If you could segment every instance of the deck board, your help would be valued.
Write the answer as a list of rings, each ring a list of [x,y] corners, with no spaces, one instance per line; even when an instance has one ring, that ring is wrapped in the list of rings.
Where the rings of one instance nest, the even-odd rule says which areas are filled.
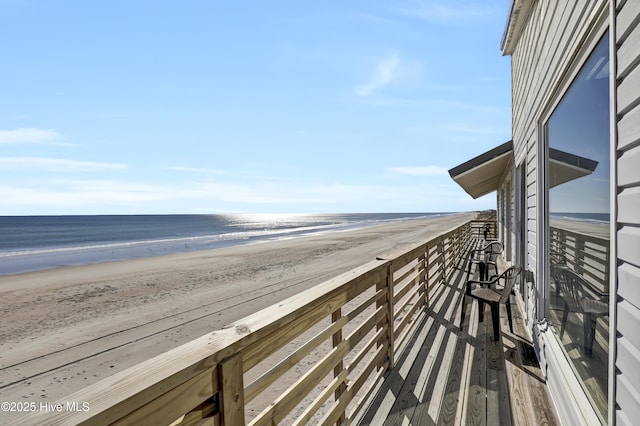
[[[515,424],[560,424],[541,371],[535,360],[531,360],[531,344],[516,303],[512,303],[514,326],[514,334],[509,331],[505,308],[501,305],[501,339],[494,343],[490,309],[485,304],[484,321],[478,322],[478,303],[467,300],[467,314],[461,331],[459,325],[466,269],[460,264],[448,277],[445,284],[436,287],[430,298],[430,306],[416,321],[416,327],[396,357],[396,366],[386,374],[385,380],[371,399],[369,406],[358,423],[362,425],[429,425],[454,424],[458,425]]]

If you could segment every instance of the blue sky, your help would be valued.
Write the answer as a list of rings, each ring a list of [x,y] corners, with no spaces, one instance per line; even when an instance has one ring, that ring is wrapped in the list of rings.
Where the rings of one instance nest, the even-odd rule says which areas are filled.
[[[137,1],[0,0],[0,38],[2,42],[0,122],[0,215],[180,213],[399,212],[464,211],[495,207],[495,193],[473,201],[448,175],[447,170],[511,138],[510,58],[501,56],[499,47],[509,8],[509,0],[287,1]]]

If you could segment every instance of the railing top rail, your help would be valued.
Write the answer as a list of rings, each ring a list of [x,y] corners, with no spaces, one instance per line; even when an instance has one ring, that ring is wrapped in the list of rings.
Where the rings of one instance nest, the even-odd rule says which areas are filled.
[[[581,232],[576,230],[572,230],[556,226],[549,226],[551,231],[560,231],[566,234],[571,235],[578,236],[582,238],[583,240],[591,242],[596,242],[608,246],[610,239],[601,237],[587,233]]]
[[[108,423],[117,420],[123,412],[127,413],[147,403],[171,389],[227,359],[261,338],[286,325],[317,305],[325,305],[328,314],[347,300],[331,301],[340,293],[346,291],[354,292],[354,281],[362,282],[383,275],[390,260],[375,260],[353,269],[323,283],[241,319],[221,329],[210,333],[84,388],[65,398],[71,401],[91,401],[91,412],[64,412],[56,414],[54,424],[78,423],[90,419],[100,424]]]
[[[399,248],[395,250],[378,255],[375,259],[396,261],[413,253],[420,250],[424,247],[431,247],[439,242],[443,239],[449,238],[456,230],[465,226],[474,221],[472,220],[452,228],[433,237],[425,242],[418,243]]]

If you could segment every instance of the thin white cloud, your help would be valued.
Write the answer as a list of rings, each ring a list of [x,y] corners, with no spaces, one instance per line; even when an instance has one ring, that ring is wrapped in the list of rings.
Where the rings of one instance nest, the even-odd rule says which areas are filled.
[[[100,171],[112,169],[124,169],[128,167],[124,164],[110,163],[87,161],[81,161],[59,158],[33,157],[6,157],[0,159],[0,170],[34,170],[56,172],[85,171],[85,172]]]
[[[399,64],[399,58],[395,55],[394,55],[379,61],[373,73],[367,82],[357,86],[354,89],[355,94],[362,97],[366,97],[371,95],[376,91],[389,84],[396,78]]]
[[[386,24],[401,25],[397,20],[391,19],[387,17],[372,13],[359,11],[356,11],[351,14],[352,17],[358,20],[367,22],[371,22],[377,24],[384,23],[382,24]]]
[[[396,107],[417,108],[432,107],[472,111],[483,113],[489,113],[502,114],[505,110],[500,107],[489,105],[476,104],[463,101],[441,99],[423,98],[411,98],[393,97],[380,96],[376,97],[360,97],[347,100],[347,102],[351,102],[376,107]]]
[[[445,129],[450,132],[454,132],[466,134],[474,134],[493,135],[497,135],[504,134],[505,129],[497,126],[486,125],[488,126],[450,126]]]
[[[117,180],[38,180],[24,181],[18,186],[0,182],[0,209],[7,214],[34,214],[38,212],[67,211],[70,207],[75,212],[134,212],[167,211],[179,206],[181,213],[204,209],[210,211],[298,211],[302,205],[309,211],[333,210],[338,206],[352,210],[359,208],[365,203],[400,206],[410,210],[431,209],[423,204],[426,196],[429,202],[450,197],[450,184],[425,186],[418,183],[396,187],[389,185],[368,185],[343,183],[282,181],[265,178],[253,183],[215,180],[196,182],[151,183]]]
[[[59,141],[63,138],[61,134],[52,129],[22,128],[18,128],[13,130],[0,130],[0,145],[19,144],[41,144],[64,145],[69,145]]]
[[[400,8],[399,13],[427,21],[448,24],[458,24],[485,17],[495,15],[500,12],[495,7],[487,5],[481,2],[473,3],[457,1],[453,2],[447,2],[427,0],[417,0],[412,2],[408,7]]]
[[[417,167],[394,167],[387,169],[394,173],[415,176],[440,176],[447,175],[447,169],[439,166],[421,166]]]
[[[0,203],[4,210],[19,209],[24,206],[31,209],[38,208],[34,211],[48,211],[52,208],[67,207],[91,208],[95,205],[109,208],[121,206],[140,205],[157,201],[162,201],[168,198],[160,192],[163,188],[122,182],[104,181],[58,181],[46,183],[47,185],[34,183],[18,186],[12,186],[0,185],[0,195],[2,199]]]
[[[220,170],[203,168],[194,167],[174,166],[165,167],[165,170],[177,172],[191,173],[198,174],[226,174],[226,172]]]

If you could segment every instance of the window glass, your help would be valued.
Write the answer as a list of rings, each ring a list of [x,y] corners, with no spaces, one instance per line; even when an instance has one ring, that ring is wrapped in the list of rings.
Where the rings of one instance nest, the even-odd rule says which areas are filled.
[[[546,124],[547,149],[548,221],[548,263],[550,276],[547,312],[554,332],[585,391],[602,419],[606,419],[609,322],[608,311],[610,238],[609,234],[610,182],[609,50],[608,32],[598,43]]]

